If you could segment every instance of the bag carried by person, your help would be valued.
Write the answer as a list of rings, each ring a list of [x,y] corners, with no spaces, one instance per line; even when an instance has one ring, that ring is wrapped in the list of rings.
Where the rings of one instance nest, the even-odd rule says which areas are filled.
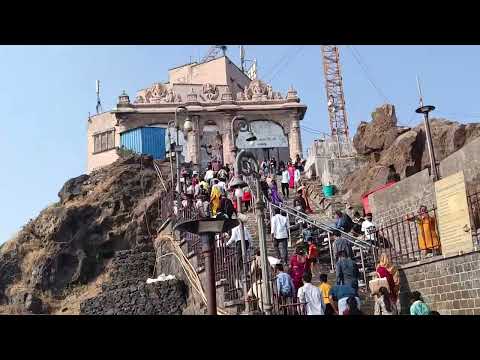
[[[379,273],[377,271],[377,278],[373,279],[369,281],[369,288],[372,295],[377,294],[378,294],[381,287],[385,287],[388,291],[390,294],[390,289],[387,278],[381,278]]]

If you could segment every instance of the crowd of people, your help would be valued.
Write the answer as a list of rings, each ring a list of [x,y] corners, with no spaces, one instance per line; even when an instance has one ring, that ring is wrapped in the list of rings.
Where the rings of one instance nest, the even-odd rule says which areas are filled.
[[[359,288],[360,273],[354,258],[351,242],[344,238],[340,231],[363,237],[366,241],[378,245],[378,235],[370,213],[363,217],[356,211],[353,215],[353,220],[347,212],[337,211],[335,227],[339,230],[331,232],[336,265],[335,283],[330,285],[327,274],[319,272],[319,253],[316,242],[312,236],[304,236],[292,256],[288,258],[289,223],[286,214],[280,208],[274,207],[270,222],[271,236],[277,261],[272,267],[276,294],[284,303],[303,304],[306,315],[362,315]],[[227,164],[223,166],[209,163],[204,173],[183,168],[181,174],[180,202],[175,202],[174,211],[177,215],[181,211],[194,209],[200,217],[233,218],[237,216],[238,205],[235,193],[228,185],[234,176],[232,167]],[[304,163],[298,155],[295,161],[278,162],[273,158],[260,164],[260,185],[264,196],[275,205],[279,206],[290,198],[290,191],[295,191],[293,205],[295,209],[304,213],[312,212],[306,187],[302,183],[302,174]],[[386,254],[382,254],[376,269],[378,278],[386,278],[388,286],[381,287],[376,293],[374,315],[396,315],[399,311],[398,297],[399,287],[398,271]],[[251,282],[246,296],[250,299],[255,299],[258,309],[262,312],[265,299],[259,290],[263,283],[260,267],[260,250],[255,249],[249,275]],[[238,268],[242,269],[243,263],[241,244],[242,230],[248,257],[252,247],[252,236],[247,228],[239,225],[233,229],[225,246],[234,246]],[[414,315],[424,315],[432,313],[418,292],[413,292],[410,313]],[[251,211],[252,195],[248,186],[241,190],[240,200],[245,211]],[[411,218],[423,227],[432,227],[432,220],[425,215],[425,211],[420,211],[419,215]],[[426,248],[438,245],[438,238],[432,235],[428,236],[423,232],[423,240]],[[316,287],[312,283],[314,277],[318,277],[320,284]],[[278,179],[281,185],[281,195],[278,189]]]

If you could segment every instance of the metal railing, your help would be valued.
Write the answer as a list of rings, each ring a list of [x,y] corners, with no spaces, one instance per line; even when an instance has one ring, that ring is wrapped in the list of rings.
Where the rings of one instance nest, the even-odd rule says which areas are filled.
[[[436,209],[433,208],[428,211],[428,218],[421,219],[418,215],[406,215],[398,219],[389,221],[381,227],[377,228],[368,235],[377,246],[377,255],[382,252],[386,253],[395,264],[399,265],[420,260],[430,256],[441,255],[441,247],[436,214]]]
[[[473,244],[477,247],[480,246],[480,192],[477,188],[475,191],[470,191],[467,196],[469,208],[471,223],[471,231]]]

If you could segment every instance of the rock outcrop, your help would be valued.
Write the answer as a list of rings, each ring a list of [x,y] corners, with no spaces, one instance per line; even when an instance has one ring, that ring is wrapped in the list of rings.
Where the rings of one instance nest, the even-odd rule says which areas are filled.
[[[361,195],[387,182],[389,166],[393,166],[402,179],[418,172],[430,166],[428,151],[423,123],[411,128],[398,126],[394,105],[386,104],[376,109],[372,114],[372,119],[371,123],[361,122],[353,139],[354,147],[359,154],[370,158],[367,163],[345,179],[343,188],[346,189],[344,199],[347,203],[360,205]],[[462,147],[476,137],[480,136],[480,124],[462,124],[444,119],[433,119],[431,121],[431,130],[437,163]]]
[[[102,293],[83,302],[80,307],[81,314],[94,315],[142,315],[175,314],[180,315],[186,304],[186,288],[183,282],[178,280],[171,280],[146,284],[146,279],[152,277],[156,259],[154,248],[150,246],[134,247],[130,250],[120,251],[115,254],[109,270],[110,280],[102,285]]]
[[[72,288],[89,282],[105,271],[105,264],[118,251],[130,249],[143,244],[151,243],[160,225],[159,213],[160,209],[159,201],[163,188],[156,174],[151,157],[145,156],[128,155],[119,159],[114,163],[97,171],[67,181],[58,194],[60,201],[42,211],[37,218],[28,222],[14,239],[4,244],[0,250],[0,306],[14,306],[27,313],[49,312],[52,305],[66,297]],[[169,164],[165,162],[165,174],[169,173]]]

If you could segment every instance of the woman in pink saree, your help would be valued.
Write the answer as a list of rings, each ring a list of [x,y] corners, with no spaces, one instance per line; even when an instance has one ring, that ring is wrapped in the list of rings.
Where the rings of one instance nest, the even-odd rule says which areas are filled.
[[[288,171],[290,179],[289,182],[289,187],[290,189],[294,189],[294,184],[295,186],[294,180],[295,168],[291,162],[289,162],[288,167]]]

